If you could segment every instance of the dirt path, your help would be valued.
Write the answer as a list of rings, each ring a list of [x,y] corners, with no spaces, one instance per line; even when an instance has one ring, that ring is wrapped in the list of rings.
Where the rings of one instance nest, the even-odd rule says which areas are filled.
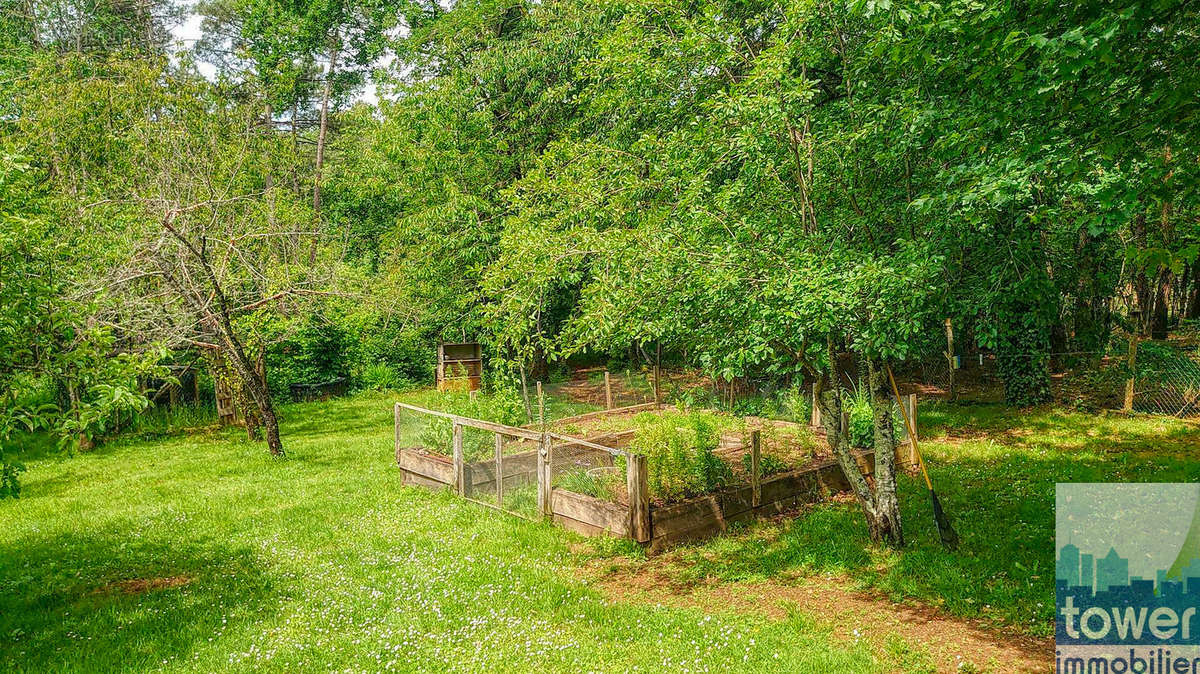
[[[611,600],[697,608],[708,613],[751,612],[783,620],[795,609],[830,629],[834,638],[848,642],[866,638],[884,661],[889,658],[885,644],[890,634],[923,651],[927,662],[940,673],[957,674],[964,672],[1042,673],[1053,670],[1053,640],[1007,634],[971,621],[947,616],[932,607],[895,603],[881,597],[854,591],[848,578],[818,575],[757,582],[717,582],[698,586],[681,582],[672,571],[670,554],[644,561],[604,559],[588,567],[587,576],[596,588]]]
[[[574,401],[603,406],[606,400],[603,378],[604,367],[591,367],[574,369],[567,381],[554,385],[555,392]],[[610,381],[614,399],[614,406],[619,406],[646,402],[646,394],[627,386],[625,378],[622,374],[613,372],[610,377]]]

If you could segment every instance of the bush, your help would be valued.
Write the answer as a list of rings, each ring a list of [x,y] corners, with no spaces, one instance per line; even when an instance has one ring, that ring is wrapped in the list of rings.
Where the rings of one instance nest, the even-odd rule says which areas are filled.
[[[636,429],[630,449],[635,453],[646,456],[649,474],[650,497],[666,503],[714,491],[729,482],[732,472],[729,466],[713,453],[720,443],[720,429],[715,419],[710,415],[699,413],[690,414],[667,412],[661,414],[645,413],[635,416]]]
[[[811,396],[797,383],[782,392],[779,402],[781,416],[800,424],[808,425],[811,419],[812,408]]]
[[[399,391],[412,388],[417,384],[409,379],[396,368],[386,363],[371,363],[362,368],[355,378],[355,389],[360,390],[391,391]]]
[[[869,390],[866,386],[860,383],[856,388],[843,392],[843,403],[850,416],[849,437],[851,446],[860,449],[870,449],[874,447],[874,424],[872,403]],[[894,432],[897,442],[901,436],[904,428],[904,420],[895,401],[889,398]]]
[[[417,383],[432,383],[436,351],[432,337],[405,330],[400,323],[372,313],[346,313],[337,307],[333,307],[314,315],[295,330],[285,323],[264,328],[273,342],[267,351],[268,381],[274,395],[282,400],[288,397],[290,384],[317,384],[341,378],[347,379],[352,390],[397,390],[407,388]]]
[[[790,470],[787,463],[775,456],[766,454],[760,455],[760,474],[763,478]],[[750,453],[746,453],[742,459],[742,467],[748,476],[752,471],[752,457]]]

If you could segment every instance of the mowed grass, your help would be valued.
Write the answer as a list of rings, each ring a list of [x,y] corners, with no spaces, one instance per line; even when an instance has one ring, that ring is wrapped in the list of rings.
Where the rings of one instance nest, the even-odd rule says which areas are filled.
[[[608,601],[587,585],[580,569],[590,555],[633,554],[627,546],[590,544],[556,527],[514,518],[451,496],[403,487],[393,461],[391,396],[375,395],[284,408],[287,459],[275,461],[233,429],[115,442],[73,459],[31,450],[22,500],[0,502],[0,671],[755,671],[846,672],[929,671],[923,645],[890,641],[884,651],[839,634],[799,606],[783,620],[730,612],[707,615],[697,610]],[[821,504],[790,520],[753,525],[673,554],[673,570],[684,581],[782,580],[830,572],[895,600],[938,605],[950,616],[987,619],[1008,632],[1049,635],[1053,614],[1053,503],[1055,481],[1200,479],[1200,430],[1177,421],[1094,416],[1046,409],[1020,412],[996,406],[929,406],[922,411],[924,446],[936,486],[964,541],[957,553],[937,545],[923,483],[907,477],[901,483],[907,547],[900,552],[871,547],[854,503]],[[399,396],[409,402],[436,407],[437,395],[426,392]],[[580,411],[577,405],[551,407],[561,414]],[[415,440],[417,426],[408,425],[402,439]]]
[[[940,546],[925,482],[918,476],[900,477],[902,519],[907,546],[899,552],[865,545],[867,534],[862,514],[854,503],[822,503],[795,519],[752,525],[734,534],[682,549],[673,568],[682,580],[765,580],[788,574],[836,574],[849,577],[858,588],[887,596],[894,601],[914,601],[942,608],[948,615],[980,620],[1007,631],[1045,637],[1054,634],[1055,488],[1056,482],[1175,482],[1200,480],[1200,429],[1193,423],[1164,418],[1090,414],[1051,408],[1016,410],[1000,405],[932,405],[921,408],[921,445],[934,486],[963,543],[955,553]]]
[[[893,670],[864,644],[842,643],[802,613],[782,622],[748,615],[707,616],[695,610],[607,602],[580,579],[580,556],[568,547],[579,538],[551,526],[521,520],[442,494],[402,487],[393,461],[391,396],[374,396],[286,407],[283,431],[289,458],[275,461],[233,429],[118,442],[70,459],[30,450],[21,500],[0,502],[0,670],[20,672],[173,671],[725,671],[876,672]],[[402,396],[412,402],[432,404],[430,393]]]

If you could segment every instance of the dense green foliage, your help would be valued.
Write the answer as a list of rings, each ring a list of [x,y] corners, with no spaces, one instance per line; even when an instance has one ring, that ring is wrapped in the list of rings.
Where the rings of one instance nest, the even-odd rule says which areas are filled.
[[[720,443],[721,429],[720,420],[711,414],[702,412],[665,412],[660,414],[642,413],[635,417],[635,432],[629,447],[631,452],[647,457],[648,481],[651,498],[663,502],[671,502],[715,491],[729,482],[732,476],[731,468],[714,453]]]
[[[452,392],[444,394],[438,401],[438,410],[452,414],[513,426],[520,426],[526,423],[524,403],[515,390],[499,389],[491,395],[473,397],[464,392]],[[416,415],[423,423],[419,436],[421,446],[445,456],[453,456],[453,423],[448,419]],[[462,441],[465,460],[469,462],[491,458],[494,454],[494,434],[470,428],[464,428]]]
[[[653,344],[722,378],[808,376],[827,367],[825,342],[867,358],[901,361],[940,354],[942,318],[954,318],[961,343],[996,351],[1012,402],[1045,400],[1050,354],[1102,350],[1114,326],[1145,328],[1200,312],[1200,243],[1194,206],[1198,69],[1195,9],[1175,2],[984,7],[973,3],[555,2],[327,2],[305,5],[214,0],[201,4],[206,34],[195,52],[172,61],[164,22],[179,11],[88,7],[70,28],[54,24],[64,5],[33,2],[31,12],[6,12],[4,144],[25,160],[33,197],[8,201],[6,213],[44,216],[44,227],[17,235],[24,240],[51,237],[70,246],[69,270],[54,294],[102,293],[73,317],[96,315],[116,329],[115,350],[189,349],[216,336],[191,326],[135,261],[157,238],[171,202],[219,226],[194,230],[199,238],[238,246],[219,284],[250,310],[232,328],[251,360],[265,348],[272,390],[344,377],[356,388],[393,387],[427,379],[436,339],[481,340],[495,363],[545,379],[550,362],[582,351],[642,359]],[[370,73],[380,90],[378,108],[351,104]],[[197,57],[217,66],[217,84],[199,78]],[[203,185],[230,201],[205,203]]]
[[[5,15],[0,140],[5,156],[25,157],[29,198],[3,193],[13,222],[41,222],[12,239],[31,251],[57,241],[65,274],[39,290],[61,308],[67,335],[89,335],[69,367],[34,367],[61,392],[57,427],[65,443],[91,444],[171,377],[154,364],[204,358],[230,392],[251,436],[264,435],[272,455],[284,454],[273,405],[294,385],[343,380],[351,389],[400,388],[428,379],[435,341],[480,341],[496,385],[513,388],[522,376],[543,382],[570,357],[692,364],[724,382],[815,383],[834,455],[848,467],[850,445],[873,446],[889,457],[895,423],[882,409],[889,394],[882,375],[893,364],[942,358],[944,321],[951,318],[962,350],[994,352],[1009,403],[1027,405],[1049,400],[1051,363],[1065,356],[1099,361],[1117,330],[1164,339],[1173,323],[1200,316],[1200,172],[1200,41],[1198,8],[1177,0],[1062,6],[1058,3],[685,1],[337,0],[298,4],[261,0],[211,0],[200,4],[206,37],[180,54],[165,38],[174,4],[105,7],[34,0]],[[884,461],[871,484],[851,480],[875,536],[902,544],[891,467]],[[874,375],[869,390],[845,401],[839,371],[849,358]],[[45,323],[46,313],[26,300],[6,309],[12,324]],[[379,105],[355,101],[371,77]],[[64,7],[80,19],[67,31],[56,25]]]

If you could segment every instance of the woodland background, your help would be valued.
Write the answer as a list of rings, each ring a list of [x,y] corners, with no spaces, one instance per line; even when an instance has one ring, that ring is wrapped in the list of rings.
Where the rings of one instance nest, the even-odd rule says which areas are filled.
[[[878,366],[914,362],[945,349],[942,321],[952,318],[959,342],[993,355],[1009,402],[1023,406],[1049,399],[1051,358],[1073,352],[1101,358],[1120,334],[1158,339],[1200,317],[1200,221],[1196,208],[1200,97],[1200,11],[1189,2],[585,1],[208,0],[189,7],[152,0],[2,0],[0,15],[0,495],[17,491],[20,465],[2,458],[26,432],[51,431],[67,449],[99,442],[171,387],[225,376],[273,452],[283,452],[273,405],[291,385],[345,378],[354,389],[392,389],[429,382],[438,340],[483,342],[493,387],[513,386],[519,371],[541,380],[570,358],[638,364],[655,355],[726,381],[826,381],[842,353]],[[203,39],[182,48],[169,32],[191,12],[203,15]],[[368,82],[378,86],[378,104],[360,97]]]

